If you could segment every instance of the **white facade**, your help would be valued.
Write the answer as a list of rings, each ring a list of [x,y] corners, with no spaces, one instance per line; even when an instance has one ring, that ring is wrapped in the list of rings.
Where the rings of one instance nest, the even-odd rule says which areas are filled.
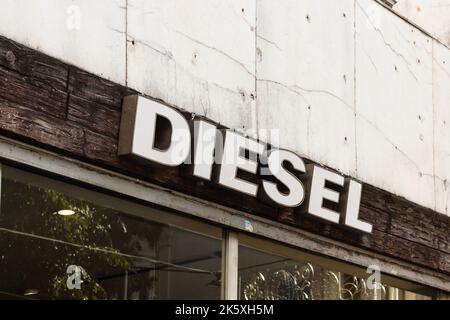
[[[204,115],[227,126],[245,131],[318,162],[432,209],[450,215],[450,49],[373,0],[344,0],[340,1],[211,0],[176,1],[172,0],[0,0],[0,34],[106,78],[195,113]],[[279,137],[269,137],[266,130],[279,130]]]
[[[444,44],[450,47],[450,0],[398,0],[393,9],[409,20],[413,22],[425,30],[438,39]]]

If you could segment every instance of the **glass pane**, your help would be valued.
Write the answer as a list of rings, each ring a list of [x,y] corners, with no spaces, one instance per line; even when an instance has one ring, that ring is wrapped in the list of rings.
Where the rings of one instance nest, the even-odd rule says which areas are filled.
[[[221,240],[183,227],[164,222],[174,215],[154,209],[12,168],[4,167],[2,174],[0,226],[0,299],[148,299],[220,299]]]
[[[419,287],[413,292],[391,287],[383,283],[370,282],[363,278],[346,273],[344,269],[340,271],[327,269],[317,264],[306,261],[300,261],[240,245],[239,250],[239,298],[247,300],[354,300],[414,299],[431,299],[431,296],[416,291],[426,288]]]

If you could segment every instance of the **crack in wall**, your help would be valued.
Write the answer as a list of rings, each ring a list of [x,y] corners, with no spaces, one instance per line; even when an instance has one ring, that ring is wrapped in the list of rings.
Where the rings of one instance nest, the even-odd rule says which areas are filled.
[[[373,59],[368,52],[364,49],[361,50],[364,52],[364,53],[368,58],[371,64],[375,70],[378,75],[379,71],[378,68],[373,60]]]
[[[380,37],[383,42],[387,48],[404,62],[408,71],[415,80],[416,82],[420,82],[419,81],[417,77],[411,69],[411,65],[404,55],[399,52],[388,42],[387,41],[382,31],[373,24],[370,17],[369,16],[362,6],[359,4],[358,0],[354,0],[356,1],[356,5],[360,8],[361,12],[366,16],[367,20],[371,25],[376,32]]]
[[[243,11],[242,10],[242,14],[240,15],[236,12],[234,8],[230,5],[231,1],[228,6],[228,7],[235,17],[242,20],[250,29],[255,28],[256,28],[256,23],[254,28],[251,24],[245,17],[243,13],[245,12]],[[255,16],[256,18],[256,13]],[[245,9],[241,9],[243,10]],[[255,1],[256,3],[256,0]]]
[[[261,36],[262,35],[257,35],[258,38],[264,41],[273,46],[280,51],[283,51],[276,42],[270,40],[265,37]]]
[[[162,50],[157,48],[153,46],[148,42],[144,40],[140,39],[138,39],[130,35],[128,35],[128,37],[133,40],[127,40],[127,42],[136,43],[143,45],[143,46],[156,52],[163,56],[164,56],[169,60],[173,60],[173,53],[168,50]]]
[[[275,84],[284,88],[291,92],[292,92],[301,97],[305,102],[309,104],[309,102],[304,96],[304,95],[291,87],[287,85],[280,82],[274,80],[264,79],[258,79],[257,77],[257,81],[262,82],[264,82],[270,84]]]
[[[406,152],[401,149],[387,136],[384,133],[377,125],[360,113],[358,112],[348,104],[343,104],[349,107],[354,113],[355,111],[356,116],[365,121],[371,127],[378,132],[381,137],[387,142],[411,164],[417,171],[420,176],[436,176],[433,174],[424,173],[421,169],[418,163],[413,160]],[[258,79],[258,81],[262,81],[267,83],[271,83],[282,87],[289,91],[294,93],[304,99],[305,102],[309,103],[303,94],[294,89],[290,86],[276,81],[264,79]],[[310,90],[307,92],[318,93],[323,93],[323,90]],[[332,94],[331,97],[336,97],[336,95]],[[342,99],[338,99],[338,100],[342,102]],[[292,86],[297,87],[299,86]]]
[[[257,81],[270,83],[275,84],[281,86],[294,93],[300,96],[301,97],[309,104],[309,102],[301,92],[314,93],[326,95],[331,97],[337,100],[343,104],[345,106],[351,110],[354,111],[354,110],[353,106],[348,103],[343,99],[337,95],[329,91],[322,89],[311,89],[302,87],[296,84],[290,86],[278,81],[268,79],[264,79],[258,78]],[[297,89],[299,90],[294,90]]]
[[[222,86],[214,82],[207,80],[203,79],[199,77],[180,65],[176,63],[175,59],[170,51],[163,51],[152,46],[145,41],[136,39],[131,36],[129,36],[135,43],[140,44],[149,49],[163,56],[172,61],[175,65],[177,69],[179,69],[193,79],[203,83],[207,83],[209,86],[213,86],[225,91],[231,94],[236,95],[240,97],[242,96],[241,92]],[[128,42],[132,42],[130,39]]]
[[[204,43],[178,30],[174,30],[176,33],[195,43],[196,43],[206,48],[216,52],[226,57],[241,67],[247,73],[253,77],[255,77],[255,74],[248,69],[245,65],[245,64],[230,55],[222,50]]]

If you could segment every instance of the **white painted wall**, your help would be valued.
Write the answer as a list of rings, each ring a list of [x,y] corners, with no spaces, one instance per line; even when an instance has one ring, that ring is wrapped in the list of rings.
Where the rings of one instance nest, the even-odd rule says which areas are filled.
[[[434,116],[434,152],[435,174],[436,202],[436,210],[450,216],[450,122],[450,50],[442,44],[435,42],[433,44],[433,94]]]
[[[345,0],[339,1],[297,0],[194,0],[188,1],[158,0],[0,0],[0,34],[119,83],[124,84],[181,108],[204,115],[238,130],[278,129],[279,136],[269,136],[262,130],[260,137],[369,183],[446,214],[450,215],[450,93],[450,50],[373,0]]]
[[[127,31],[128,41],[128,68],[127,79],[128,85],[140,91],[162,99],[176,106],[211,118],[232,127],[246,129],[251,125],[250,113],[255,104],[255,63],[255,2],[251,0],[206,1],[202,0],[181,1],[177,0],[128,0],[128,27]]]
[[[434,189],[433,154],[434,143],[433,138],[432,63],[432,40],[379,5],[374,5],[372,0],[356,0],[356,99],[357,175],[363,180],[387,190],[391,190],[417,201],[426,206],[433,208],[435,199]]]
[[[258,125],[260,129],[279,129],[279,146],[294,151],[331,167],[338,168],[346,174],[356,175],[354,84],[354,0],[329,1],[324,5],[317,5],[317,0],[287,0],[282,2],[270,0],[257,0],[257,50],[258,54],[257,65],[257,111]]]
[[[396,4],[393,8],[393,10],[399,13],[431,34],[438,39],[444,44],[450,47],[450,0],[398,0]]]
[[[118,83],[125,84],[126,76],[126,49],[125,40],[126,18],[126,0],[0,0],[0,34],[67,62],[74,64]]]

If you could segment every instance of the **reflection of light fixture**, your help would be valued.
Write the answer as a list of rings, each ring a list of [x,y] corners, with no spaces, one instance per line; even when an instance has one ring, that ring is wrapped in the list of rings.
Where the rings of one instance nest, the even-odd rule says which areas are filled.
[[[26,289],[23,294],[25,296],[30,296],[39,294],[39,290],[37,289]]]
[[[60,210],[56,213],[63,216],[67,216],[74,215],[75,213],[75,211],[71,210],[67,210],[68,209],[64,210]]]

